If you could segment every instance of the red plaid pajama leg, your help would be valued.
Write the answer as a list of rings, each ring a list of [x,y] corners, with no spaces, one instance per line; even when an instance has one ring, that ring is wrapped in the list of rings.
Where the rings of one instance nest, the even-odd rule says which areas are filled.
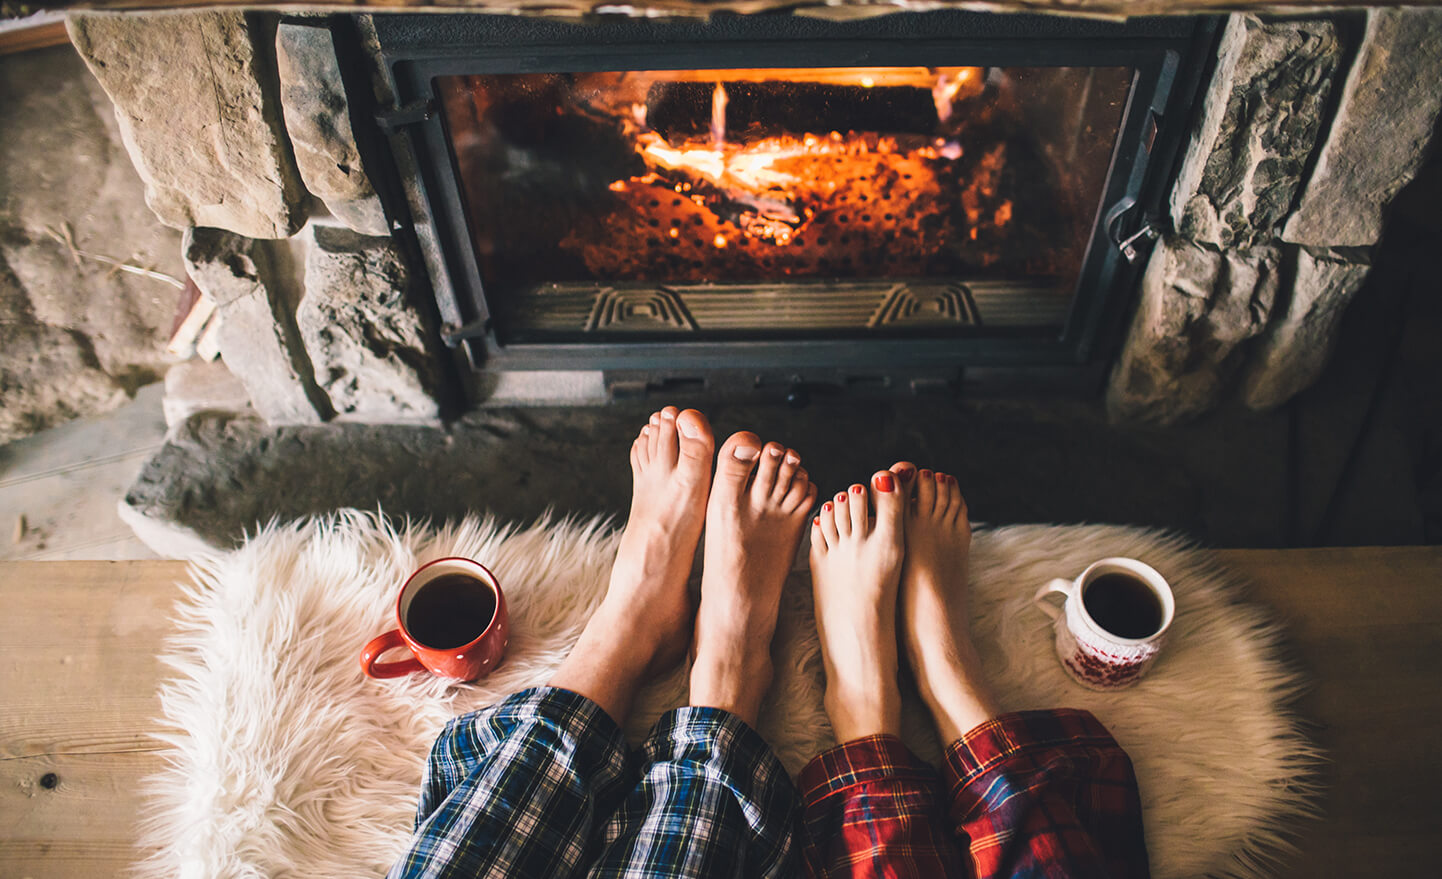
[[[947,828],[937,770],[917,758],[895,736],[881,735],[852,740],[822,753],[803,769],[799,779],[804,802],[804,857],[811,877],[885,877],[889,879],[933,879],[966,876],[964,862]]]

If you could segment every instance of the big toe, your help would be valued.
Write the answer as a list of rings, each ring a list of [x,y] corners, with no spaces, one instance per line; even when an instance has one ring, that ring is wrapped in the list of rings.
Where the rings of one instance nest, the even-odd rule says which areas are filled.
[[[723,444],[717,456],[716,475],[716,484],[718,488],[724,486],[734,495],[738,495],[744,489],[761,453],[762,443],[757,435],[748,431],[740,431],[730,436]]]
[[[682,463],[708,470],[714,450],[714,436],[708,421],[702,413],[694,409],[685,409],[675,418],[679,437],[679,458]]]
[[[871,479],[871,497],[876,519],[876,530],[881,533],[893,533],[900,530],[904,509],[903,494],[896,474],[890,470],[883,470],[875,473]]]

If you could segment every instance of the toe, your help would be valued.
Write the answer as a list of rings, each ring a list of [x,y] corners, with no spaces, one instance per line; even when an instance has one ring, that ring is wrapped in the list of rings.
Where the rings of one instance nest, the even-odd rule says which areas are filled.
[[[792,484],[800,470],[800,457],[794,450],[785,449],[779,467],[771,499],[773,503],[784,504],[791,492]]]
[[[734,496],[739,495],[744,488],[754,468],[761,449],[761,442],[755,434],[748,431],[741,431],[732,435],[726,440],[717,456],[716,477],[716,484],[726,486]]]
[[[923,469],[918,472],[915,484],[916,511],[918,515],[928,516],[932,515],[935,509],[937,486],[934,473],[927,469]]]
[[[678,411],[674,406],[668,406],[659,412],[660,420],[658,443],[658,453],[661,461],[669,465],[675,464],[679,454],[679,439],[676,422]]]
[[[870,513],[866,488],[859,484],[853,484],[849,489],[850,496],[849,501],[852,530],[852,534],[865,535],[870,531],[869,521]]]
[[[648,424],[643,430],[647,437],[648,447],[648,455],[652,458],[658,457],[659,452],[660,432],[661,420],[659,411],[651,415],[649,419]]]
[[[835,523],[839,537],[848,537],[852,532],[852,522],[849,510],[848,495],[846,491],[836,493],[833,498]]]
[[[908,461],[898,461],[889,468],[899,481],[899,490],[906,496],[911,496],[914,492],[915,480],[917,472],[916,465]]]
[[[692,465],[708,470],[714,451],[714,436],[708,421],[702,413],[694,409],[688,409],[679,413],[675,419],[679,435],[679,453],[681,461],[689,461]]]
[[[839,536],[835,506],[834,502],[828,501],[822,505],[820,515],[819,513],[821,531],[829,548],[838,542]]]
[[[809,475],[805,469],[798,467],[792,476],[786,493],[779,501],[780,506],[788,513],[801,508],[812,506],[817,493],[816,488],[809,480]]]
[[[901,520],[904,510],[903,494],[900,489],[896,475],[890,470],[876,472],[871,479],[871,500],[875,511],[876,529],[879,534],[896,534],[901,527]]]
[[[949,516],[952,497],[950,487],[955,479],[944,473],[938,472],[934,473],[935,490],[935,515],[939,518],[945,518]]]
[[[753,500],[760,505],[769,503],[776,487],[777,478],[786,448],[777,442],[769,442],[763,447],[756,470],[752,488]]]

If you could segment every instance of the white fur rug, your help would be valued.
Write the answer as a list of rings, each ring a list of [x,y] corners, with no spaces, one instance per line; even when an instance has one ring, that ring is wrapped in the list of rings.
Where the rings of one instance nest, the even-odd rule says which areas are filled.
[[[161,852],[139,867],[142,877],[381,876],[409,837],[425,759],[434,737],[449,718],[545,680],[567,653],[604,589],[617,540],[605,522],[545,522],[520,530],[477,518],[437,529],[418,525],[394,527],[378,514],[345,511],[331,517],[265,529],[236,551],[196,561],[166,660],[176,676],[161,689],[172,766],[149,782],[143,841]],[[1278,659],[1277,633],[1256,607],[1238,602],[1233,580],[1179,538],[1129,528],[1018,526],[978,532],[973,545],[974,635],[1007,710],[1078,706],[1096,714],[1132,756],[1139,779],[1153,874],[1162,879],[1207,875],[1262,876],[1271,857],[1286,849],[1285,828],[1309,811],[1316,752],[1302,737],[1285,707],[1300,682]],[[1101,695],[1073,685],[1055,660],[1048,618],[1029,603],[1038,585],[1055,576],[1072,577],[1097,557],[1134,556],[1155,567],[1174,584],[1178,606],[1167,649],[1148,677],[1133,690]],[[448,554],[476,558],[496,573],[506,594],[513,629],[508,657],[497,671],[477,685],[450,685],[428,675],[377,683],[361,676],[356,655],[368,639],[393,625],[394,595],[410,570]],[[777,675],[760,729],[792,772],[833,742],[822,706],[822,668],[812,617],[808,578],[803,569],[791,578],[783,602],[776,649]],[[639,739],[657,716],[684,699],[684,671],[679,670],[646,692],[628,732]],[[913,698],[906,717],[908,743],[922,756],[935,760],[940,748]]]

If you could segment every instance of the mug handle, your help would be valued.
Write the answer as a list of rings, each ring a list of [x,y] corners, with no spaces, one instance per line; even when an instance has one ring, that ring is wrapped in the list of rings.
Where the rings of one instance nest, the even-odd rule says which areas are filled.
[[[1069,599],[1075,586],[1075,581],[1057,578],[1043,585],[1037,592],[1033,600],[1037,607],[1045,613],[1054,621],[1061,617],[1063,611],[1045,600],[1050,593],[1061,593]]]
[[[421,662],[413,656],[397,662],[378,663],[376,660],[384,653],[393,648],[406,646],[398,628],[387,632],[371,640],[364,648],[360,656],[360,661],[364,674],[371,678],[391,678],[425,670]]]

